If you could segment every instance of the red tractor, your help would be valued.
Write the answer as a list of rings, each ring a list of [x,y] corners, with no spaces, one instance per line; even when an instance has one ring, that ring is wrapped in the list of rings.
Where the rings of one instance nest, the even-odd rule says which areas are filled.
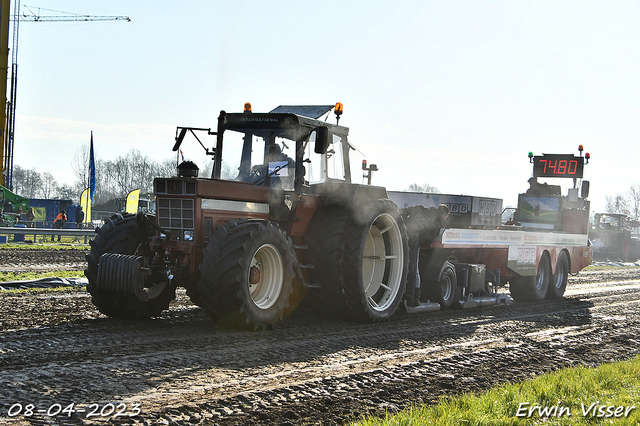
[[[198,177],[199,169],[191,162],[180,163],[176,177],[154,179],[154,190],[157,200],[156,217],[143,214],[114,216],[98,229],[87,258],[88,289],[97,308],[109,317],[142,318],[157,316],[168,307],[178,286],[183,286],[194,303],[202,307],[214,321],[229,325],[256,328],[272,325],[292,312],[304,296],[321,309],[368,321],[387,320],[397,311],[405,294],[409,259],[407,231],[397,207],[389,200],[385,188],[352,183],[349,158],[348,128],[318,119],[334,109],[339,121],[343,106],[339,103],[334,107],[280,107],[269,113],[252,113],[249,104],[242,113],[220,113],[216,130],[178,127],[174,151],[178,150],[186,135],[193,134],[213,159],[213,171],[211,177]],[[215,146],[207,149],[197,134],[215,135]]]

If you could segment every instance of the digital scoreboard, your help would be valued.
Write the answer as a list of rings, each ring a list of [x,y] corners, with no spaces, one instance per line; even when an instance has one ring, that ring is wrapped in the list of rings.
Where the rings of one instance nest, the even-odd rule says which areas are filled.
[[[585,158],[581,156],[576,156],[569,154],[544,154],[541,156],[533,156],[533,176],[538,177],[578,178],[582,178],[585,161]]]

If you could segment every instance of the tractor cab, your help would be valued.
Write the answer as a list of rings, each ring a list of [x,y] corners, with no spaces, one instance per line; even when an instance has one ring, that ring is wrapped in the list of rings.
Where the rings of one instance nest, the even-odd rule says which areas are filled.
[[[281,106],[268,113],[253,113],[250,104],[246,104],[243,113],[227,113],[221,110],[216,131],[209,129],[178,127],[176,134],[176,141],[173,150],[177,151],[188,133],[193,135],[213,159],[212,175],[197,179],[195,193],[205,199],[201,205],[205,227],[209,216],[213,222],[210,229],[229,219],[223,209],[210,209],[209,206],[239,206],[248,217],[263,217],[259,212],[268,212],[268,219],[277,221],[289,233],[296,218],[295,212],[302,195],[323,192],[318,187],[337,182],[341,185],[351,182],[349,159],[348,128],[319,119],[333,110],[339,120],[343,106],[339,103],[334,106]],[[160,209],[158,216],[159,225],[171,229],[172,218],[169,211]],[[206,148],[198,136],[203,132],[216,137],[214,148]],[[198,177],[190,166],[185,173],[178,165],[178,177]],[[166,188],[162,180],[156,183],[156,190]],[[160,199],[159,204],[169,207],[170,201]],[[209,215],[207,210],[216,210],[222,213]],[[241,206],[235,201],[252,203]],[[199,209],[195,207],[196,218]]]
[[[281,106],[268,113],[253,113],[250,104],[245,104],[244,113],[228,113],[221,111],[216,132],[209,129],[182,127],[177,129],[174,151],[178,150],[188,132],[192,133],[205,150],[207,154],[213,156],[214,166],[210,178],[215,180],[239,182],[285,190],[300,192],[302,187],[334,179],[351,182],[348,158],[349,146],[347,140],[348,128],[320,120],[320,116],[327,115],[334,108],[338,119],[342,111],[342,105],[339,103],[335,106]],[[208,135],[216,135],[215,147],[211,149],[205,147],[196,134],[199,131],[206,131]]]
[[[310,107],[289,107],[281,106],[269,113],[252,113],[250,107],[245,108],[245,113],[226,113],[222,111],[218,119],[218,127],[214,159],[214,166],[211,178],[218,180],[228,180],[290,191],[303,192],[303,187],[333,179],[350,181],[348,158],[347,128],[318,119],[318,113],[327,114],[334,106],[322,106],[310,111]],[[299,115],[305,113],[313,116]]]

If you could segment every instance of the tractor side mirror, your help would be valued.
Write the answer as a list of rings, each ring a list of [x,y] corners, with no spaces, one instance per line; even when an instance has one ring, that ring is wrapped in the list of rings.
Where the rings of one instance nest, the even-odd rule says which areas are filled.
[[[329,142],[329,131],[327,127],[318,127],[316,130],[316,136],[314,152],[320,154],[326,154],[328,150]]]
[[[180,132],[176,132],[177,134],[175,139],[175,143],[173,148],[172,151],[178,151],[178,150],[184,139],[187,131],[189,129],[183,128],[177,128],[181,131]]]
[[[581,187],[581,197],[583,198],[587,198],[589,194],[589,185],[590,185],[589,181],[583,181]]]

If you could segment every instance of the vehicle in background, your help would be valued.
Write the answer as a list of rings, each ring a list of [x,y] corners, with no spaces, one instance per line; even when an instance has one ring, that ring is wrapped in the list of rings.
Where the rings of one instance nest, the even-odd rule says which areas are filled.
[[[627,214],[607,213],[596,213],[589,230],[589,237],[594,247],[594,259],[602,260],[607,259],[612,260],[635,261],[640,258],[640,241],[638,237],[638,230],[640,227],[640,221],[632,220]]]
[[[0,207],[2,208],[2,212],[0,212],[0,226],[8,227],[12,226],[21,220],[21,215],[27,212],[30,206],[29,201],[27,198],[17,195],[5,187],[0,185]]]

